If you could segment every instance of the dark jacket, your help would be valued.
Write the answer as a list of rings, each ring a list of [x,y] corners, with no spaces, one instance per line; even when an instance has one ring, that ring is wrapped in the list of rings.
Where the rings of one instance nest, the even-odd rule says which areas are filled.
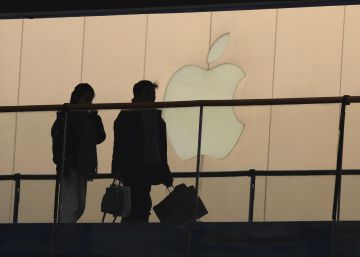
[[[96,145],[99,144],[105,140],[106,136],[101,118],[95,111],[75,111],[68,113],[67,118],[66,145],[65,147],[64,176],[68,175],[68,171],[70,167],[85,173],[85,175],[92,175],[97,172],[97,160]],[[61,171],[62,161],[63,136],[65,120],[65,116],[63,112],[58,112],[57,117],[51,129],[53,157],[53,161],[57,166],[57,171]]]
[[[161,110],[131,111],[133,110],[120,112],[114,123],[114,141],[112,165],[112,173],[123,180],[125,185],[133,185],[141,183],[153,184],[154,185],[159,184],[172,185],[172,179],[167,159],[167,150],[166,125],[164,121],[161,117]],[[140,114],[145,112],[153,112],[158,133],[156,139],[158,146],[153,145],[151,146],[146,145],[145,135],[146,131],[144,122]],[[146,152],[153,147],[157,147],[160,162],[153,166],[149,166],[146,162]]]

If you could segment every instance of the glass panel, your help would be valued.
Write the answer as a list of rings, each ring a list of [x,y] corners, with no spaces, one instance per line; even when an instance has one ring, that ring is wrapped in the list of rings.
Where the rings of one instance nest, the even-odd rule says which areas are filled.
[[[269,137],[270,107],[266,106],[264,107],[235,107],[232,111],[231,107],[210,107],[204,108],[204,120],[213,120],[214,122],[203,125],[204,130],[202,146],[202,171],[233,171],[254,169],[261,170],[265,170],[267,166],[268,145]],[[213,112],[217,109],[222,110],[223,113],[220,116],[219,112]]]
[[[14,170],[14,153],[15,137],[16,117],[16,113],[0,113],[0,153],[1,151],[0,160],[0,175],[12,175]],[[0,223],[12,223],[13,218],[12,216],[13,202],[13,198],[14,182],[10,180],[5,181],[0,181]]]
[[[55,190],[55,181],[40,180],[36,181],[26,181],[24,179],[21,183],[21,189],[19,209],[19,218],[18,223],[52,223],[53,221],[54,202]]]
[[[321,105],[276,106],[272,108],[270,137],[270,146],[269,169],[273,170],[282,169],[335,169],[336,165],[340,105],[329,105],[323,104]]]
[[[56,170],[53,160],[52,145],[51,129],[56,117],[56,112],[27,112],[17,114],[16,146],[15,153],[15,173],[39,175],[56,175]],[[38,222],[53,222],[53,214],[55,191],[55,180],[21,180],[21,186],[19,208],[19,223]]]
[[[293,177],[267,177],[267,183],[266,206],[266,221],[312,221],[331,220],[332,216],[333,199],[335,180],[333,176],[309,176],[305,177],[299,176]]]
[[[360,187],[360,176],[358,175],[345,175],[347,176],[342,176],[341,195],[340,214],[340,220],[360,220],[360,206],[358,203],[358,198]]]
[[[344,133],[343,164],[343,169],[355,169],[359,168],[360,164],[359,151],[360,153],[360,138],[359,134],[360,128],[360,124],[359,120],[360,114],[360,103],[350,103],[352,104],[346,107],[345,129]]]
[[[0,113],[0,132],[1,130],[0,139],[0,150],[1,154],[0,157],[0,175],[9,175],[13,173],[14,157],[14,149],[15,135],[16,113]]]
[[[18,113],[17,132],[15,158],[15,172],[23,174],[55,174],[55,165],[53,162],[51,129],[56,117],[56,112],[27,112],[25,113]]]
[[[360,103],[352,103],[351,105],[347,106],[346,110],[345,129],[344,140],[343,163],[343,169],[359,169],[360,163],[359,155],[360,149],[360,138],[359,134],[360,128],[360,124],[358,120],[360,116]],[[341,199],[340,220],[360,220],[360,206],[358,203],[358,197],[360,186],[360,176],[347,175],[342,177],[341,195]]]
[[[270,111],[270,107],[266,106],[246,107],[208,107],[204,108],[204,117],[202,145],[201,171],[215,171],[219,172],[228,171],[247,171],[251,169],[262,170],[266,170],[267,166]],[[209,213],[200,220],[204,221],[248,221],[250,179],[247,177],[228,177],[226,178],[201,178],[199,194],[207,206]],[[258,177],[256,181],[255,203],[254,210],[254,220],[263,220],[264,210],[265,186],[265,182],[264,178]]]
[[[270,136],[269,163],[269,170],[322,170],[327,169],[336,170],[336,165],[338,138],[339,116],[339,105],[327,105],[274,106],[272,110]],[[332,213],[334,182],[334,176],[316,177],[311,176],[305,177],[300,177],[268,177],[266,188],[266,220],[272,221],[277,220],[330,220]]]
[[[13,220],[12,214],[13,204],[13,200],[14,182],[10,181],[0,181],[0,223],[12,223],[12,218]]]
[[[209,222],[242,222],[248,220],[249,192],[249,178],[245,177],[232,177],[228,178],[201,178],[199,195],[206,208],[207,208],[208,214],[199,219],[200,221]]]

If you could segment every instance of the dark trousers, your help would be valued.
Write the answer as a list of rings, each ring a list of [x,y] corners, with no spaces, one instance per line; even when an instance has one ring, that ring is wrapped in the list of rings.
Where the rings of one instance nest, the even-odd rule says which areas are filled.
[[[151,185],[147,184],[133,184],[135,185],[130,185],[131,191],[131,216],[126,217],[122,218],[122,222],[126,223],[135,222],[141,222],[145,223],[148,222],[152,205],[151,196],[150,198]]]

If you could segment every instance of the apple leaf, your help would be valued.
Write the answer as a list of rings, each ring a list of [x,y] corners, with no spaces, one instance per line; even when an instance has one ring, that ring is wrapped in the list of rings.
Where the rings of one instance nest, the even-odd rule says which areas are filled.
[[[207,61],[208,59],[208,63],[210,63],[214,61],[220,57],[223,53],[227,45],[229,38],[229,33],[227,33],[221,36],[214,42],[209,51]]]

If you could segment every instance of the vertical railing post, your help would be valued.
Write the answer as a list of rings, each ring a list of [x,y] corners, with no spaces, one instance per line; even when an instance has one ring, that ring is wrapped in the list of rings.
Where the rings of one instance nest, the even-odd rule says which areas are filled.
[[[340,217],[340,209],[341,189],[342,169],[343,153],[344,131],[345,125],[346,109],[346,105],[350,105],[350,96],[348,95],[344,95],[342,99],[339,126],[339,133],[338,150],[337,155],[336,176],[335,180],[334,197],[333,201],[332,220],[335,221],[339,221]]]
[[[57,182],[55,193],[54,214],[54,220],[55,224],[60,222],[61,206],[62,199],[61,198],[62,184],[65,166],[66,148],[67,129],[68,125],[68,111],[67,104],[64,104],[62,111],[62,118],[64,123],[63,126],[63,136],[62,145],[61,162],[61,166],[59,170],[57,166],[57,175],[56,184]]]
[[[250,188],[249,205],[249,213],[248,222],[253,222],[254,205],[255,193],[255,186],[256,180],[255,169],[250,169],[249,171],[251,172],[250,179]]]
[[[198,214],[198,202],[199,186],[200,170],[201,154],[201,150],[202,134],[203,114],[203,106],[200,106],[199,118],[198,137],[197,151],[196,170],[196,177],[195,188],[196,192],[195,205],[194,222],[196,222]]]
[[[13,214],[13,223],[18,223],[18,215],[19,207],[20,195],[21,183],[21,179],[20,174],[16,173],[15,176],[15,195],[14,199]]]
[[[54,223],[57,223],[58,212],[59,204],[59,176],[58,172],[56,172],[55,189],[55,195],[54,206],[53,217]]]

